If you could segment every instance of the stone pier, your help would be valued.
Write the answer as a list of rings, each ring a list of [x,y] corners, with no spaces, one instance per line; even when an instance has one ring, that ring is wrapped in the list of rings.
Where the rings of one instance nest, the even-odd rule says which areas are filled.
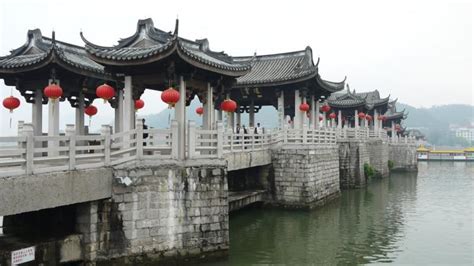
[[[416,145],[413,143],[389,143],[389,160],[393,162],[393,170],[412,171],[417,171],[417,164]]]
[[[274,191],[272,191],[272,203],[287,208],[311,208],[339,195],[340,191],[339,184],[339,159],[337,149],[337,144],[331,145],[308,145],[304,147],[284,146],[280,149],[273,151],[272,158],[274,173]]]
[[[345,189],[362,187],[367,184],[367,180],[365,176],[364,169],[364,164],[366,163],[370,164],[370,159],[369,152],[367,148],[367,143],[363,141],[352,140],[348,141],[338,141],[339,168],[340,176],[340,185],[341,189]]]
[[[375,175],[381,177],[388,177],[390,173],[389,172],[389,168],[388,164],[389,158],[389,148],[388,144],[380,139],[372,139],[367,142],[367,148],[369,155],[369,165],[375,169]]]

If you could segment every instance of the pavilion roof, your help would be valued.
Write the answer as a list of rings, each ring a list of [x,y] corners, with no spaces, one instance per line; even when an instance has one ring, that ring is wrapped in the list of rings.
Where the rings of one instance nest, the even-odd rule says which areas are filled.
[[[235,87],[251,87],[255,86],[262,87],[268,87],[281,85],[314,79],[319,86],[331,92],[338,91],[344,88],[345,79],[341,82],[334,82],[323,80],[318,73],[319,57],[316,64],[314,64],[312,51],[309,46],[303,50],[277,54],[245,56],[241,57],[233,57],[234,61],[251,65],[252,69],[246,74],[238,78]]]
[[[111,78],[110,74],[104,73],[104,67],[89,58],[84,48],[79,46],[55,40],[54,33],[52,38],[44,37],[39,29],[29,30],[27,36],[27,42],[22,46],[11,51],[11,54],[0,58],[0,74],[13,74],[25,71],[29,71],[43,67],[51,63],[55,63],[71,71],[81,75],[90,76],[94,76],[100,78],[107,79]]]
[[[143,20],[138,20],[136,32],[131,36],[120,40],[117,45],[110,47],[99,46],[86,40],[81,31],[81,36],[86,45],[85,48],[94,60],[104,65],[125,66],[141,65],[158,61],[175,54],[188,63],[196,67],[220,74],[237,77],[247,73],[250,69],[250,64],[235,62],[233,58],[222,52],[211,51],[209,47],[209,43],[207,39],[198,40],[192,41],[178,36],[178,19],[176,22],[176,26],[173,33],[165,31],[155,28],[151,18]]]
[[[354,90],[351,92],[348,84],[347,87],[347,91],[343,93],[334,93],[328,98],[328,102],[330,106],[338,108],[353,108],[357,107],[364,106],[369,110],[379,106],[388,105],[389,101],[390,95],[384,98],[380,98],[380,94],[378,90],[367,92],[357,92]]]

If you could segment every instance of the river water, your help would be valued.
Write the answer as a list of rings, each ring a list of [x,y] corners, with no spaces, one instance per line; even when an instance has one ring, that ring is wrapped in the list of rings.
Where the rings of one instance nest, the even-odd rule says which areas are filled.
[[[456,162],[419,162],[419,173],[393,173],[389,178],[373,180],[366,188],[342,191],[341,198],[327,205],[309,212],[260,209],[246,209],[232,215],[230,219],[230,253],[227,260],[218,262],[219,265],[278,264],[300,265],[305,264],[367,264],[371,263],[424,264],[474,264],[473,205],[474,163]]]

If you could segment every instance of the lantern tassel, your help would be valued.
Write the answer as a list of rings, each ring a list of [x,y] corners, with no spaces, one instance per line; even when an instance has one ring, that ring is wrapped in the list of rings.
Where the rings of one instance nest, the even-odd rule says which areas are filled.
[[[12,122],[12,117],[10,117],[9,122],[9,128],[11,128]]]

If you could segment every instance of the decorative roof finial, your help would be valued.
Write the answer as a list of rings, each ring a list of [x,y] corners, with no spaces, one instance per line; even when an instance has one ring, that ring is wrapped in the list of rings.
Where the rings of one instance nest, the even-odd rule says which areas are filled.
[[[55,32],[53,28],[52,35],[52,43],[55,44]]]
[[[179,25],[179,19],[177,18],[176,17],[175,28],[173,35],[176,36],[178,35]]]

